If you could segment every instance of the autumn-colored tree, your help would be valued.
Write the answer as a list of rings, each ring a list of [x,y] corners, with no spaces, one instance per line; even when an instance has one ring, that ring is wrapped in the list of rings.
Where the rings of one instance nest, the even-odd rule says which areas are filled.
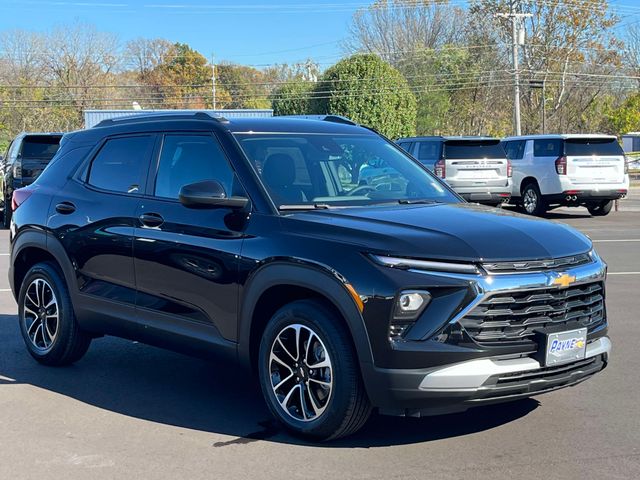
[[[270,103],[268,96],[270,84],[267,81],[263,72],[251,67],[228,63],[222,63],[216,66],[216,79],[218,85],[228,92],[229,96],[229,101],[225,102],[225,108],[270,108]]]

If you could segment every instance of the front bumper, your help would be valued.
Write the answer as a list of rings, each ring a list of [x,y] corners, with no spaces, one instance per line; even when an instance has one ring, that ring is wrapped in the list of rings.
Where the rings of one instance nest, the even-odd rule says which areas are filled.
[[[387,387],[385,402],[379,406],[380,413],[392,415],[422,416],[449,413],[460,412],[476,406],[510,401],[533,396],[578,384],[604,369],[607,365],[611,349],[611,343],[608,337],[602,337],[588,344],[585,359],[570,363],[545,368],[535,358],[527,357],[511,359],[489,358],[473,360],[441,368],[407,371],[401,370],[377,369],[378,385]]]
[[[477,405],[502,402],[543,393],[579,383],[605,368],[611,349],[605,314],[602,321],[589,330],[586,356],[583,360],[546,368],[539,362],[541,347],[535,339],[500,346],[477,343],[470,339],[460,344],[453,344],[434,338],[434,330],[421,329],[418,322],[403,340],[394,344],[394,354],[412,360],[411,367],[403,368],[401,361],[387,366],[370,365],[363,368],[363,374],[372,403],[383,413],[406,415],[424,415],[462,411]],[[569,287],[560,285],[559,279],[567,276],[571,278],[574,286],[580,287],[604,282],[607,267],[593,251],[588,263],[577,262],[575,266],[559,263],[550,270],[486,274],[477,275],[410,271],[450,279],[465,279],[476,297],[448,321],[448,325],[461,325],[470,312],[489,298],[501,294],[556,290],[560,292]],[[538,328],[539,333],[578,328],[575,324],[559,324]],[[519,265],[516,261],[517,268],[537,268],[536,263]]]

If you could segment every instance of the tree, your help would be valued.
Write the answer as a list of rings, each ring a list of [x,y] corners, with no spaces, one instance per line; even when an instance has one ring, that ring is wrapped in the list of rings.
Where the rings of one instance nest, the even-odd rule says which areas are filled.
[[[627,98],[625,102],[619,107],[614,109],[609,113],[608,118],[614,133],[618,134],[618,135],[634,131],[640,131],[640,93],[635,93]]]
[[[311,99],[313,90],[315,84],[311,82],[301,79],[296,79],[283,84],[275,89],[272,93],[270,97],[275,115],[299,115],[312,113]]]
[[[357,54],[340,61],[325,72],[314,90],[313,110],[319,113],[343,115],[357,122],[374,128],[390,138],[396,138],[413,135],[415,131],[416,113],[416,100],[406,80],[399,71],[376,55],[370,54]]]
[[[175,43],[169,51],[164,60],[157,68],[157,73],[160,77],[163,86],[162,90],[164,103],[171,108],[204,108],[212,104],[212,98],[211,67],[204,56],[183,43]]]
[[[402,59],[415,50],[434,49],[444,45],[455,44],[459,42],[465,19],[463,10],[449,5],[444,1],[433,2],[425,0],[376,0],[373,4],[357,11],[354,15],[350,29],[351,36],[346,45],[348,52],[368,52],[377,54],[394,65],[398,59]]]
[[[269,84],[266,80],[264,73],[256,69],[251,67],[227,63],[222,63],[216,66],[217,76],[217,84],[226,90],[229,95],[229,100],[224,104],[225,108],[269,108],[271,102],[267,99],[269,91]]]
[[[547,113],[548,129],[552,131],[588,131],[599,125],[599,118],[586,118],[581,113],[595,106],[613,85],[612,77],[620,66],[621,45],[611,29],[617,22],[617,18],[610,13],[607,0],[593,0],[586,3],[577,1],[553,2],[542,0],[535,0],[530,2],[516,2],[516,11],[532,14],[523,22],[527,40],[521,48],[521,84],[526,87],[531,79],[545,81],[546,98],[542,98],[541,91],[524,88],[522,92],[522,107],[523,129],[526,133],[538,131],[540,124],[540,110],[544,107]],[[509,12],[511,0],[476,0],[471,3],[470,16],[486,23],[487,19],[493,19],[494,26],[491,30],[497,33],[496,39],[501,46],[495,53],[505,52],[512,41],[512,25],[509,19],[496,17],[496,13]]]

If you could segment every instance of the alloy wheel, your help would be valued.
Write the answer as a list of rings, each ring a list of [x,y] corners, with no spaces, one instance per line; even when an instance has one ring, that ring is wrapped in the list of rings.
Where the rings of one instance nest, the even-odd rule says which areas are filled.
[[[278,403],[284,412],[295,420],[306,422],[315,420],[321,416],[327,407],[331,397],[333,386],[333,366],[326,347],[316,332],[304,325],[292,324],[281,330],[272,343],[269,359],[269,367],[271,386]]]
[[[523,201],[524,207],[528,214],[532,214],[536,209],[538,202],[538,198],[536,192],[530,188],[525,191]]]
[[[46,352],[50,350],[56,338],[59,328],[59,311],[57,299],[51,286],[47,281],[42,278],[36,278],[27,288],[22,307],[23,311],[23,320],[28,337],[34,347],[41,352]]]

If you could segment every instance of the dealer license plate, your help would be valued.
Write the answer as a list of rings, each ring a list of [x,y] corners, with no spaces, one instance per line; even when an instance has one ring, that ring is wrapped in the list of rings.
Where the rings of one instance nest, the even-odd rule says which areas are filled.
[[[587,332],[587,328],[582,328],[576,330],[547,334],[545,361],[545,366],[550,366],[578,361],[585,358],[586,354]]]

